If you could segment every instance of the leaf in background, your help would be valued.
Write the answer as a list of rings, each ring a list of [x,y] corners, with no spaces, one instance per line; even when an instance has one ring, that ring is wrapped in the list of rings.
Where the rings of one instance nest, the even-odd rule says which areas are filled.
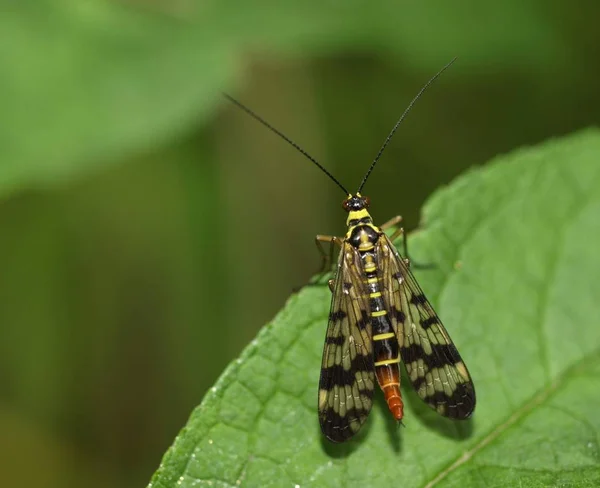
[[[467,19],[459,8],[440,3],[433,18],[430,14],[431,5],[410,6],[381,1],[342,7],[336,2],[260,3],[180,1],[176,2],[90,1],[65,0],[60,2],[16,2],[0,16],[0,196],[20,188],[62,180],[122,159],[131,152],[162,143],[201,122],[220,101],[219,92],[230,87],[247,52],[322,54],[345,50],[365,50],[382,47],[412,64],[425,67],[432,72],[456,54],[467,64],[495,58],[497,66],[518,64],[535,71],[537,66],[563,55],[564,45],[556,43],[553,28],[534,7],[523,7],[520,1],[498,7],[479,7],[477,23]],[[511,36],[505,36],[506,25],[510,25]]]
[[[86,1],[20,3],[0,17],[0,59],[3,69],[0,84],[2,100],[0,115],[0,179],[4,190],[29,184],[62,179],[119,158],[133,149],[163,142],[192,124],[198,115],[217,103],[215,95],[232,73],[231,59],[224,44],[203,42],[204,33],[194,33],[190,26],[171,17],[139,12],[114,2]]]
[[[318,376],[330,296],[326,288],[306,288],[290,299],[284,309],[228,369],[192,415],[152,479],[151,488],[206,486],[226,487],[311,486],[319,487],[400,485],[407,486],[597,486],[600,481],[599,417],[596,410],[600,400],[600,330],[598,326],[600,207],[600,132],[591,130],[505,155],[485,168],[472,171],[434,195],[424,209],[424,229],[410,239],[415,260],[439,264],[437,269],[418,273],[423,287],[435,303],[473,376],[479,401],[472,421],[457,423],[440,417],[423,405],[404,383],[407,400],[406,429],[397,429],[380,396],[366,425],[356,439],[342,445],[333,445],[324,440],[319,430],[316,410]]]

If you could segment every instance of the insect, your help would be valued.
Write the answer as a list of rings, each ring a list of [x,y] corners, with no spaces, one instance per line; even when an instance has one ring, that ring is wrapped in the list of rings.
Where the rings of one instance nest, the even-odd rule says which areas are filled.
[[[355,435],[366,421],[372,407],[375,383],[382,389],[390,412],[400,422],[403,417],[403,403],[400,388],[400,362],[404,363],[409,380],[420,398],[439,414],[454,419],[468,419],[475,408],[475,389],[468,370],[442,323],[411,272],[403,229],[398,227],[390,238],[384,231],[398,226],[402,217],[397,216],[379,227],[375,225],[369,211],[370,199],[360,193],[393,135],[413,105],[433,81],[453,63],[453,59],[424,85],[400,117],[366,173],[356,193],[351,193],[318,162],[295,143],[242,104],[226,95],[233,102],[296,148],[316,165],[346,193],[343,209],[347,212],[347,231],[344,237],[318,235],[315,240],[323,256],[327,256],[322,243],[340,247],[340,252],[334,278],[329,281],[332,298],[323,354],[318,396],[318,411],[321,430],[330,441],[343,442]],[[392,242],[402,235],[404,256],[400,255]]]

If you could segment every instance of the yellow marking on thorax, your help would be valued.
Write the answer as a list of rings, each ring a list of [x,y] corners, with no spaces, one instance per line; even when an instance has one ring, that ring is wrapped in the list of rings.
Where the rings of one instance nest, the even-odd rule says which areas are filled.
[[[373,335],[372,339],[375,340],[381,340],[393,338],[395,337],[395,334],[392,332],[388,333],[385,333]]]
[[[375,366],[380,366],[392,364],[401,362],[400,361],[400,357],[397,357],[393,359],[389,359],[375,362],[374,365]]]
[[[380,311],[376,311],[371,313],[371,316],[374,317],[378,317],[383,316],[387,314],[387,312],[386,310],[382,310]]]
[[[363,232],[361,232],[360,239],[359,250],[362,251],[369,251],[373,249],[374,247],[373,243],[369,240],[369,238],[367,234]]]
[[[370,299],[371,298],[374,298],[382,296],[382,293],[378,291],[377,292],[373,292],[369,294]]]
[[[347,219],[346,225],[349,226],[350,221],[355,220],[359,220],[366,217],[370,217],[370,215],[367,209],[362,209],[360,210],[354,210],[349,212]]]
[[[350,222],[354,220],[355,221],[359,221],[367,217],[371,219],[371,223],[365,224],[359,224],[362,225],[366,225],[370,227],[380,234],[381,230],[372,223],[372,218],[369,213],[367,209],[362,209],[355,211],[350,211],[347,218],[346,224],[348,227],[348,231],[345,237],[350,237],[351,234],[355,226],[350,226]]]

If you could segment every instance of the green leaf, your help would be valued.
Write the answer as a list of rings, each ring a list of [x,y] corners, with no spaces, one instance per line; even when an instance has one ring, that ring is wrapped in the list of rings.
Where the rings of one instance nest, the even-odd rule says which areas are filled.
[[[407,405],[404,429],[396,426],[379,394],[368,422],[357,437],[344,445],[332,445],[320,434],[316,410],[320,361],[330,297],[326,287],[310,287],[291,297],[285,307],[226,371],[194,412],[164,458],[150,485],[154,488],[208,486],[289,487],[392,486],[597,486],[600,482],[600,414],[600,332],[597,319],[597,301],[600,294],[600,254],[597,249],[600,235],[600,131],[590,130],[501,156],[487,166],[470,172],[431,197],[424,210],[424,229],[410,237],[410,247],[416,261],[436,263],[438,268],[417,273],[424,288],[436,305],[471,372],[477,389],[478,403],[473,420],[461,423],[442,418],[422,404],[405,381],[403,391]]]
[[[210,115],[220,101],[219,93],[232,85],[249,50],[310,55],[352,50],[375,51],[382,48],[432,72],[455,55],[461,55],[464,65],[494,58],[497,66],[515,63],[514,51],[519,50],[518,62],[533,70],[564,55],[562,43],[558,43],[552,27],[537,10],[542,7],[525,7],[515,0],[508,6],[479,8],[479,22],[466,18],[460,9],[440,2],[435,18],[430,15],[430,6],[410,6],[398,16],[398,5],[385,1],[343,6],[318,2],[210,2],[192,1],[160,2],[117,1],[41,0],[34,2],[15,2],[0,18],[0,195],[25,187],[60,181],[123,160],[133,151],[161,144],[190,129]],[[506,25],[511,24],[511,36],[505,36]]]

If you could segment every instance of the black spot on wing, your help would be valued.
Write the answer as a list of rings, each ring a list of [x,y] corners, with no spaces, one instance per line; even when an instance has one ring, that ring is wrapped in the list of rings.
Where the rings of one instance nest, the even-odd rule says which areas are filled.
[[[365,328],[370,324],[371,320],[371,318],[368,314],[366,310],[361,309],[361,318],[357,321],[356,326],[361,330],[367,329]]]
[[[444,408],[441,414],[451,419],[462,420],[469,418],[472,414],[474,410],[476,402],[475,392],[472,382],[458,384],[453,394],[449,396],[444,391],[436,391],[431,395],[426,396],[423,401],[436,411],[438,406],[442,405]],[[421,378],[412,384],[417,392],[420,387],[425,384],[425,380]]]
[[[450,365],[452,366],[456,363],[461,361],[461,357],[453,344],[443,344],[445,345],[431,343],[430,346],[432,351],[431,354],[426,354],[422,346],[417,344],[412,344],[408,347],[400,346],[400,352],[405,363],[409,363],[421,358],[430,370],[434,368],[442,368],[446,365]]]
[[[322,432],[330,441],[338,443],[346,441],[356,434],[368,417],[369,411],[355,408],[348,410],[344,416],[341,416],[331,408],[328,408],[320,413],[320,423]]]
[[[327,336],[325,341],[327,345],[332,345],[341,346],[344,344],[345,338],[344,336],[336,336],[338,337]]]
[[[404,323],[406,319],[406,317],[405,313],[401,310],[395,307],[391,307],[391,313],[393,318],[399,323]]]
[[[321,375],[320,388],[330,390],[334,385],[345,386],[352,386],[356,381],[356,374],[361,371],[370,371],[365,369],[366,363],[366,357],[358,354],[351,363],[349,370],[345,369],[342,364],[338,364],[328,367],[323,367],[321,370]]]
[[[422,293],[415,293],[417,294],[413,294],[410,300],[410,304],[411,303],[418,306],[420,305],[424,305],[428,303],[426,298],[424,294]]]
[[[340,364],[325,368],[322,368],[321,373],[321,384],[328,389],[336,385],[342,386],[353,385],[355,381],[355,374],[353,370],[347,370]]]
[[[430,316],[422,320],[420,323],[423,329],[427,330],[429,328],[433,325],[439,325],[441,324],[439,318],[435,315],[430,315]]]
[[[336,322],[341,321],[345,318],[347,317],[347,313],[344,311],[340,309],[341,310],[332,311],[329,316],[329,321],[332,322]]]

